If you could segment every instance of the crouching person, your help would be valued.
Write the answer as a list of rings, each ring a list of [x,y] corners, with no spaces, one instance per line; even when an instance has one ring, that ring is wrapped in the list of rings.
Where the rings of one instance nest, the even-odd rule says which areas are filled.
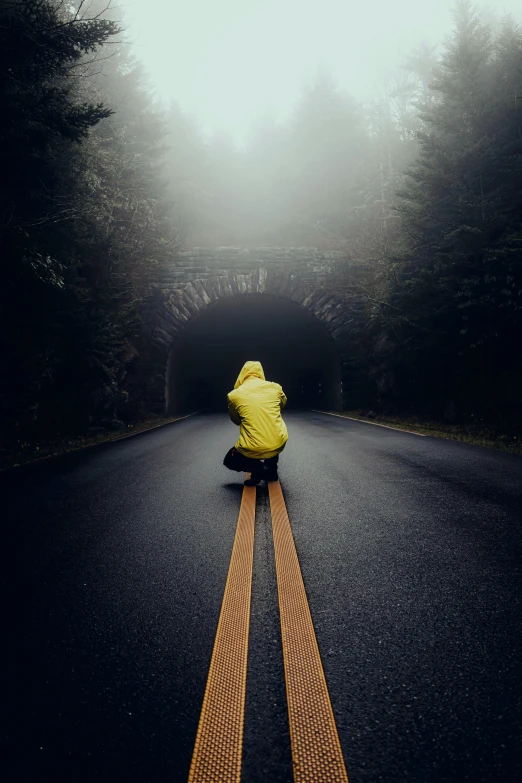
[[[265,380],[264,371],[259,361],[247,361],[243,367],[232,391],[228,395],[228,409],[231,420],[240,427],[239,438],[235,446],[226,454],[223,465],[232,470],[250,472],[252,477],[245,481],[246,485],[257,485],[261,480],[274,481],[278,479],[277,466],[279,455],[285,446],[288,438],[287,429],[281,414],[282,408],[286,405],[287,399],[280,384]]]

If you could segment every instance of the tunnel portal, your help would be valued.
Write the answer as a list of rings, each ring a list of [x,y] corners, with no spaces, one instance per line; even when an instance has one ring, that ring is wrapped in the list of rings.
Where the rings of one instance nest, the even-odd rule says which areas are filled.
[[[240,369],[246,360],[257,360],[262,363],[266,378],[280,383],[287,394],[289,407],[308,407],[335,410],[341,409],[341,363],[335,343],[325,327],[313,314],[291,300],[268,294],[244,294],[216,301],[198,313],[173,342],[169,357],[167,379],[167,407],[170,415],[200,409],[225,410],[226,395],[233,387]]]

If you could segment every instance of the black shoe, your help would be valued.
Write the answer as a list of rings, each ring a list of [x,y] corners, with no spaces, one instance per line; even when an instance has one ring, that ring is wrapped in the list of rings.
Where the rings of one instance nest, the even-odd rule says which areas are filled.
[[[278,475],[277,471],[267,471],[264,477],[267,482],[278,481]]]
[[[244,485],[247,486],[254,486],[258,485],[261,480],[263,479],[263,475],[255,473],[257,474],[252,473],[251,478],[244,481]]]

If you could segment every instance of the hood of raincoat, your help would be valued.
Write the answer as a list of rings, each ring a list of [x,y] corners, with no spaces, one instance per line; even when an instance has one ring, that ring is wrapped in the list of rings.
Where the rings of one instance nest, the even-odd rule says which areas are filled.
[[[261,363],[257,361],[247,361],[241,370],[233,388],[238,389],[247,379],[252,377],[262,379],[260,380],[265,380],[264,372]]]

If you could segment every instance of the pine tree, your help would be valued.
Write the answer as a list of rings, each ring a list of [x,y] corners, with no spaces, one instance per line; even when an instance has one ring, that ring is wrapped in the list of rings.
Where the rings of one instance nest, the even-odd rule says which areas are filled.
[[[512,380],[518,371],[504,349],[511,338],[520,334],[520,227],[521,139],[519,131],[522,108],[516,102],[514,86],[520,73],[521,53],[519,32],[511,26],[495,47],[489,29],[482,25],[468,0],[457,2],[455,28],[432,86],[437,96],[422,116],[427,129],[419,133],[420,155],[408,172],[399,207],[403,225],[405,250],[397,266],[397,275],[391,303],[401,312],[393,328],[399,328],[407,348],[400,357],[412,395],[441,405],[450,398],[457,399],[465,406],[491,409],[502,397],[506,372]]]
[[[3,164],[1,246],[6,283],[2,291],[1,307],[3,351],[7,367],[1,398],[2,415],[13,425],[11,434],[19,437],[56,432],[84,431],[95,424],[109,425],[120,413],[129,360],[136,355],[141,333],[138,305],[159,267],[170,259],[177,242],[160,173],[164,144],[163,120],[149,98],[143,76],[122,45],[108,49],[120,28],[103,14],[104,6],[94,2],[64,5],[53,0],[3,1],[0,29],[4,107],[1,123]]]
[[[338,88],[330,74],[321,71],[302,97],[291,119],[288,136],[288,202],[287,211],[305,244],[310,244],[314,239],[321,244],[328,243],[338,244],[339,235],[346,232],[346,221],[348,210],[359,201],[353,184],[361,169],[361,160],[365,153],[366,131],[361,109],[349,95]]]
[[[80,19],[75,6],[46,0],[3,0],[0,6],[0,90],[2,96],[0,162],[2,177],[0,188],[0,250],[4,271],[0,306],[2,326],[2,350],[6,370],[0,398],[0,414],[15,425],[37,416],[44,388],[48,385],[58,363],[64,322],[62,316],[74,297],[66,288],[65,278],[77,262],[77,249],[70,228],[82,213],[82,205],[76,190],[75,173],[80,163],[82,142],[92,128],[112,112],[99,101],[78,99],[78,73],[81,64],[95,57],[99,48],[118,32],[117,25],[107,19]]]

